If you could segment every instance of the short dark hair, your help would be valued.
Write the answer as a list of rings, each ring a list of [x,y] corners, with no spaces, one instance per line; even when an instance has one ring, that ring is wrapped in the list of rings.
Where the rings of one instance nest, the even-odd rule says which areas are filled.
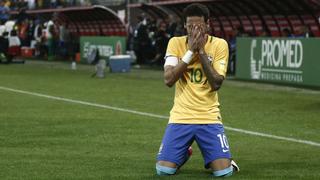
[[[189,5],[183,10],[184,20],[184,24],[186,21],[187,17],[194,16],[200,17],[204,17],[205,22],[207,22],[208,19],[210,14],[209,10],[205,5],[197,3],[194,3]]]

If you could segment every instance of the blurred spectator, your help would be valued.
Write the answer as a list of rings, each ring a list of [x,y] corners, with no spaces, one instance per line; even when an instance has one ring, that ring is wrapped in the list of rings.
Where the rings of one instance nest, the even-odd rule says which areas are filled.
[[[138,17],[139,22],[136,27],[134,34],[134,50],[137,57],[137,64],[143,64],[147,62],[147,58],[149,53],[150,53],[151,47],[151,41],[149,37],[149,31],[147,25],[147,19],[143,13],[142,15]]]
[[[71,42],[71,35],[68,29],[68,28],[67,24],[69,23],[63,22],[59,27],[59,53],[62,57],[66,58],[69,57],[69,51],[73,51],[73,49],[69,47],[72,43]]]
[[[45,8],[50,8],[51,4],[51,0],[44,0],[42,1],[43,5],[42,7]]]
[[[156,54],[154,58],[151,63],[154,64],[163,65],[164,63],[164,59],[166,52],[167,45],[169,41],[170,36],[167,32],[167,26],[163,21],[160,25],[158,32],[157,31],[154,38],[155,40],[155,46]]]
[[[35,46],[35,56],[38,57],[41,55],[41,48],[42,38],[43,32],[42,34],[43,29],[43,25],[44,24],[40,23],[36,25],[35,28],[34,32]]]
[[[268,27],[263,27],[262,29],[262,33],[261,31],[260,37],[270,37],[271,35],[271,33]]]
[[[35,9],[36,7],[36,1],[34,0],[28,0],[28,9]]]
[[[184,28],[184,26],[182,22],[178,22],[180,23],[177,23],[177,25],[174,36],[182,36],[186,34],[186,32]]]
[[[13,58],[14,57],[20,55],[20,49],[21,43],[16,30],[12,30],[11,34],[8,38],[9,45],[8,52],[8,63],[11,63]]]
[[[43,8],[44,4],[44,0],[38,0],[36,1],[37,7],[38,8]]]
[[[8,63],[11,63],[14,57],[20,56],[21,52],[21,43],[16,30],[14,30],[11,32],[11,36],[7,39],[9,39],[9,43],[8,56]],[[24,63],[24,60],[19,60],[21,61],[15,61],[15,63]]]
[[[65,40],[65,34],[66,30],[65,23],[62,23],[59,27],[59,45],[63,47]]]
[[[166,30],[170,37],[176,36],[175,35],[177,27],[177,23],[175,19],[176,19],[173,15],[169,15],[168,21],[169,19],[168,26],[167,30]]]
[[[27,19],[28,19],[28,15],[26,13],[26,9],[25,8],[21,8],[20,10],[19,8],[19,12],[16,18],[16,22],[17,24],[21,24],[23,22]]]
[[[230,74],[235,74],[235,70],[236,56],[236,39],[238,35],[240,35],[238,30],[233,30],[233,31],[230,38],[228,44],[229,42],[229,55],[228,68],[227,72]]]
[[[57,6],[57,0],[50,0],[50,8],[56,8]]]
[[[35,24],[34,20],[32,19],[31,18],[28,22],[27,35],[27,41],[26,45],[29,46],[31,46],[31,42],[34,38]]]
[[[7,51],[8,53],[9,42],[7,38],[7,33],[5,32],[5,28],[4,26],[0,24],[0,64],[4,58],[5,60],[6,58],[6,62],[9,62],[10,60],[8,56],[8,55]]]
[[[21,42],[19,38],[16,30],[13,30],[10,37],[9,38],[9,47],[19,47],[21,46]]]
[[[313,33],[311,32],[308,26],[303,26],[299,28],[298,32],[295,37],[303,37],[305,38],[314,37]]]
[[[68,29],[69,29],[68,27],[68,23],[66,23],[65,27],[64,38],[63,36],[64,40],[64,46],[66,50],[65,57],[66,58],[72,61],[74,60],[75,54],[75,50],[76,44],[72,41],[77,38],[73,37],[72,36],[72,35]]]
[[[4,5],[10,9],[11,5],[11,1],[9,0],[5,0],[4,2],[6,3]]]
[[[48,48],[48,60],[53,60],[54,56],[55,49],[54,48],[55,44],[54,43],[54,26],[53,21],[49,21],[47,25],[47,29],[46,36],[47,44],[46,44]],[[52,22],[51,24],[50,22],[51,22]]]
[[[15,4],[16,9],[20,10],[21,9],[26,9],[27,5],[28,7],[28,2],[24,0],[17,0]]]
[[[8,32],[8,35],[10,35],[12,31],[12,29],[13,31],[16,25],[15,21],[10,20],[6,22],[5,23],[5,32]]]
[[[288,28],[284,28],[283,30],[282,28],[282,37],[294,37],[294,36]]]
[[[28,37],[28,33],[29,21],[28,19],[25,19],[22,23],[18,24],[18,37],[20,38],[22,46],[29,46],[30,44]]]
[[[76,4],[76,0],[65,0],[67,4],[67,6],[75,6]]]
[[[149,20],[151,19],[147,19],[148,25],[147,23],[147,27],[149,32],[149,38],[153,37],[156,32],[157,32],[158,28],[158,24],[160,24],[160,23],[164,21],[160,19],[158,19],[159,21],[159,23],[157,21],[157,20],[153,19]]]
[[[127,50],[128,50],[130,51],[134,49],[133,45],[134,43],[134,28],[131,23],[128,23],[127,29],[128,33],[127,42]]]
[[[239,37],[248,37],[251,35],[249,33],[245,31],[243,27],[239,26],[239,28],[238,26],[235,32],[236,36]]]
[[[5,2],[4,1],[0,1],[0,21],[2,22],[6,22],[9,18],[9,11],[10,11],[9,7],[5,6]]]

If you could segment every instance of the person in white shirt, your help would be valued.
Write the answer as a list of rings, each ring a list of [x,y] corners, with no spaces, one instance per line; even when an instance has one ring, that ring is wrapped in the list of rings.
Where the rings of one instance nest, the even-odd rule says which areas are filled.
[[[17,33],[14,29],[11,33],[11,37],[10,35],[8,39],[9,39],[9,47],[20,47],[21,43],[21,42],[18,36],[17,37]]]

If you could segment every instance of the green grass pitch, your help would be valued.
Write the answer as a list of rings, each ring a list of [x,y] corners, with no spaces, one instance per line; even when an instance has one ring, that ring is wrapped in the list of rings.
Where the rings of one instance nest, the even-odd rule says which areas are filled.
[[[189,162],[180,170],[176,176],[166,177],[159,177],[155,175],[155,160],[163,133],[167,123],[166,119],[152,117],[51,99],[4,90],[0,88],[0,179],[107,179],[147,179],[173,179],[177,180],[194,179],[211,179],[210,172],[203,168],[203,161],[197,145],[193,144],[194,153]],[[130,73],[120,74],[107,73],[105,79],[90,78],[93,71],[93,66],[79,65],[77,71],[71,71],[69,63],[41,63],[37,61],[32,61],[25,64],[0,65],[0,87],[4,87],[53,96],[161,115],[168,116],[173,103],[174,88],[167,88],[163,82],[162,70],[133,69]],[[219,93],[221,108],[225,126],[320,143],[320,92],[281,86],[226,80]],[[227,130],[231,151],[242,171],[228,179],[291,179],[320,179],[320,146],[314,146],[306,144],[250,135]]]

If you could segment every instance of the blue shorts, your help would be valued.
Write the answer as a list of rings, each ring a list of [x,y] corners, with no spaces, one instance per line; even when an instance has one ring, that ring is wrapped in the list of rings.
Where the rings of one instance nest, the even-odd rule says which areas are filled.
[[[158,155],[157,160],[173,162],[179,166],[185,162],[187,151],[189,147],[193,143],[194,139],[197,143],[204,159],[206,168],[209,168],[209,164],[214,160],[222,158],[226,158],[230,159],[231,155],[228,142],[224,132],[223,124],[168,124],[159,151]]]

